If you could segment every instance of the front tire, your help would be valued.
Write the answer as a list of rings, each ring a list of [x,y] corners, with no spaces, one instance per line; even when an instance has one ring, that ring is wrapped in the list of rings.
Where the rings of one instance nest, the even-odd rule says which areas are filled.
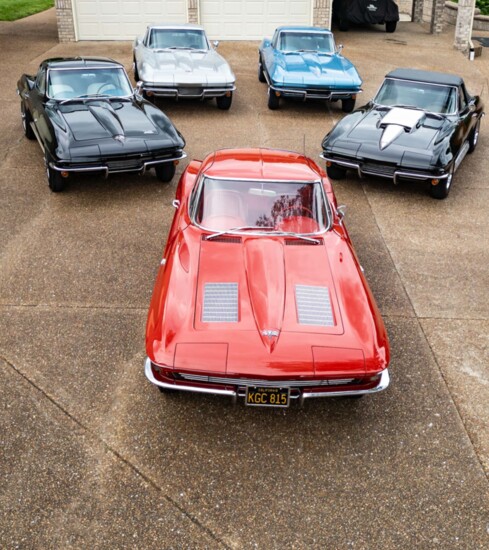
[[[224,96],[216,97],[216,99],[217,107],[222,110],[229,110],[231,106],[233,97],[232,91],[229,96]]]
[[[345,99],[342,99],[342,111],[346,113],[351,113],[354,109],[356,100],[353,98],[349,98]]]
[[[472,153],[475,149],[477,145],[479,137],[480,127],[480,118],[479,118],[473,130],[469,139],[469,145],[468,154]]]
[[[396,29],[397,25],[397,21],[388,21],[390,22],[386,22],[385,27],[386,32],[389,33],[394,33]]]
[[[65,187],[65,183],[64,179],[59,172],[53,169],[47,164],[46,169],[49,189],[53,192],[56,193],[63,191]]]
[[[453,168],[446,179],[436,185],[430,184],[430,193],[432,197],[438,200],[446,199],[450,191],[453,177]]]
[[[163,164],[155,166],[155,170],[157,178],[162,182],[169,183],[173,178],[175,174],[176,168],[175,164],[172,162],[168,162]]]
[[[22,122],[24,133],[27,139],[31,140],[35,140],[35,135],[33,130],[31,126],[32,118],[29,111],[26,107],[24,102],[22,100],[21,105],[21,112]]]
[[[280,101],[280,97],[276,95],[274,91],[273,90],[269,88],[268,95],[268,108],[271,110],[277,110],[279,107]]]
[[[258,67],[258,80],[263,83],[267,82],[266,81],[265,75],[264,73],[262,61],[260,56],[259,58]]]
[[[346,176],[346,169],[340,167],[333,164],[330,164],[332,165],[326,167],[327,174],[330,179],[337,180],[341,180],[345,178]]]

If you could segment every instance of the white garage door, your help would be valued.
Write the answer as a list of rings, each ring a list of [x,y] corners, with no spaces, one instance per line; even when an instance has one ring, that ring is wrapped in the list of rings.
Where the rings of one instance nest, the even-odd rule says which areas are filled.
[[[312,0],[200,0],[200,20],[211,39],[234,40],[257,40],[266,37],[271,37],[276,27],[282,25],[312,25]]]
[[[187,0],[74,0],[77,31],[78,40],[131,40],[138,36],[143,35],[148,24],[175,23],[187,23]]]

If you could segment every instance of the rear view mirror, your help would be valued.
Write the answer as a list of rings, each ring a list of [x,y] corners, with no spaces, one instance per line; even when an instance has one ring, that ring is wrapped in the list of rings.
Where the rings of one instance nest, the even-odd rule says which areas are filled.
[[[342,44],[338,44],[340,45],[337,45],[337,53],[340,54],[341,54],[342,51],[344,46]]]
[[[213,44],[216,49],[217,49],[219,45],[219,41],[215,40],[214,42],[213,40]]]
[[[341,222],[344,218],[346,213],[346,205],[339,205],[337,208],[337,213],[340,220]]]

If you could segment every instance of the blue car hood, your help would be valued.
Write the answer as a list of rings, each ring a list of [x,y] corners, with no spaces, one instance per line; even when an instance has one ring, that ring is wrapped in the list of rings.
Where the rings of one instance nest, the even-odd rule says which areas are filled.
[[[352,63],[347,59],[337,54],[330,55],[311,52],[284,53],[275,51],[275,63],[270,72],[270,76],[274,84],[286,86],[320,87],[343,89],[360,88],[362,81]]]

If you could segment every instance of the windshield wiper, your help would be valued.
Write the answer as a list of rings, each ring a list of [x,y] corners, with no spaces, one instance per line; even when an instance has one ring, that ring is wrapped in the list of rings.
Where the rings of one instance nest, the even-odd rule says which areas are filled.
[[[304,240],[316,244],[321,244],[319,243],[321,242],[314,238],[304,236],[304,235],[292,232],[276,231],[278,232],[274,232],[275,235],[291,237]]]
[[[82,94],[84,95],[77,96],[63,100],[59,104],[64,104],[68,102],[80,100],[94,99],[107,98],[111,98],[116,96],[111,96],[107,94]]]
[[[268,226],[239,226],[241,227],[236,227],[220,231],[210,235],[206,237],[206,241],[223,235],[229,233],[238,232],[236,231],[257,230],[272,230],[275,228]]]

